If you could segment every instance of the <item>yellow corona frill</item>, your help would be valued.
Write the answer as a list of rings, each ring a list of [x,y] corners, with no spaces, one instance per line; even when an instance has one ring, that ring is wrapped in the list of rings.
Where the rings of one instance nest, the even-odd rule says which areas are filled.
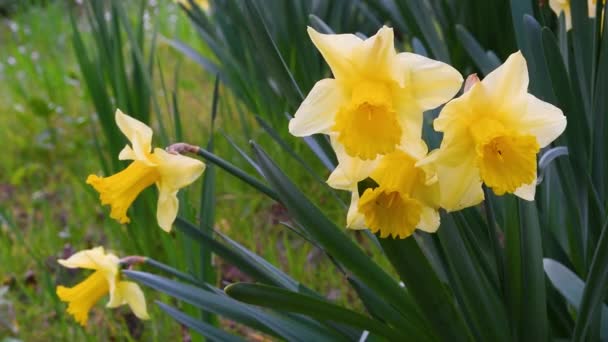
[[[423,111],[439,106],[453,97],[461,86],[462,78],[458,71],[446,64],[411,53],[395,53],[393,30],[384,26],[373,37],[363,40],[352,34],[321,34],[308,27],[309,36],[332,70],[334,78],[328,78],[317,82],[297,111],[289,124],[289,132],[296,136],[306,136],[318,133],[330,134],[335,137],[336,142],[344,147],[344,151],[350,156],[366,160],[373,160],[378,156],[393,152],[403,139],[417,139],[420,135]]]
[[[100,194],[102,204],[111,206],[111,212],[110,216],[121,223],[129,223],[130,219],[127,215],[127,210],[140,192],[149,186],[156,184],[159,193],[157,208],[157,218],[159,226],[169,232],[178,212],[178,204],[177,193],[179,189],[192,183],[201,175],[205,168],[205,164],[198,160],[180,155],[172,154],[159,148],[151,149],[152,130],[145,124],[117,110],[115,116],[116,122],[119,128],[131,142],[131,146],[127,145],[119,154],[119,160],[134,160],[125,170],[108,177],[101,177],[91,174],[87,179],[87,183],[93,186]]]
[[[81,326],[86,326],[90,309],[103,297],[109,293],[110,298],[106,306],[112,308],[127,304],[139,319],[149,319],[143,292],[136,283],[120,280],[119,260],[114,254],[105,253],[102,246],[88,250],[81,251],[64,260],[57,260],[60,264],[68,268],[81,268],[90,269],[94,271],[88,278],[73,287],[69,288],[62,286],[57,286],[56,293],[61,300],[68,303],[68,311]]]
[[[565,130],[567,120],[560,109],[535,97],[527,92],[528,82],[528,72],[526,62],[522,54],[518,52],[511,55],[504,64],[492,72],[482,81],[477,80],[462,96],[447,103],[434,123],[435,130],[445,133],[440,147],[417,165],[426,165],[436,170],[441,194],[441,206],[450,211],[457,210],[480,203],[483,199],[482,183],[484,183],[498,195],[512,193],[526,200],[534,200],[537,172],[537,152],[554,140]]]
[[[402,144],[394,151],[373,161],[365,161],[349,156],[337,147],[339,165],[330,176],[327,183],[334,188],[352,191],[351,204],[347,216],[347,227],[353,229],[361,229],[368,228],[373,232],[384,238],[389,236],[403,238],[410,236],[416,228],[429,232],[435,232],[439,225],[438,203],[439,199],[438,185],[432,181],[432,174],[428,174],[424,169],[416,166],[417,161],[424,157],[427,151],[426,146],[420,139],[406,144]],[[375,183],[375,187],[370,187],[366,189],[359,189],[358,183],[368,177]]]

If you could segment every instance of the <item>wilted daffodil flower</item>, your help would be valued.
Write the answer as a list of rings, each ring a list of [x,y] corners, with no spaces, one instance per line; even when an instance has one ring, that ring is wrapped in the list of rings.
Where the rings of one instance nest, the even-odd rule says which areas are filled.
[[[92,249],[81,251],[64,260],[57,260],[62,265],[69,268],[82,268],[94,270],[92,274],[83,281],[73,287],[69,288],[62,286],[57,286],[56,293],[62,301],[69,303],[67,312],[74,316],[79,325],[86,326],[90,309],[104,296],[109,293],[110,298],[106,306],[111,309],[127,303],[138,319],[149,319],[143,292],[136,283],[121,280],[119,266],[120,260],[113,254],[105,253],[103,247],[97,247]]]
[[[180,155],[170,153],[160,148],[151,149],[152,132],[151,128],[139,121],[117,110],[114,118],[119,128],[131,142],[131,146],[127,145],[119,154],[119,160],[134,160],[125,170],[108,177],[101,177],[91,174],[87,179],[87,183],[93,186],[100,194],[102,204],[111,206],[111,217],[122,223],[131,222],[127,215],[127,210],[140,192],[152,184],[156,184],[159,194],[157,208],[157,219],[159,226],[169,232],[178,212],[178,204],[177,193],[179,189],[192,183],[201,175],[205,168],[205,164],[198,160]]]
[[[482,181],[498,195],[512,193],[526,200],[534,200],[537,172],[537,154],[541,148],[547,146],[565,130],[567,120],[560,109],[535,97],[527,92],[529,79],[526,61],[521,53],[517,52],[511,55],[504,64],[492,72],[481,82],[475,77],[471,86],[468,79],[465,88],[471,88],[460,97],[447,103],[434,123],[434,129],[444,133],[440,149],[434,151],[417,165],[428,164],[436,170],[441,193],[441,206],[449,211],[456,210],[477,204],[483,200]]]
[[[394,37],[392,28],[383,27],[373,36],[364,40],[352,34],[321,34],[308,27],[308,32],[313,42],[331,68],[334,78],[328,78],[317,82],[297,111],[289,124],[289,132],[296,136],[306,136],[318,133],[332,134],[350,156],[366,160],[372,160],[381,155],[393,152],[404,138],[413,139],[419,138],[422,125],[422,112],[440,105],[452,98],[460,88],[462,81],[462,75],[449,65],[410,53],[396,53],[394,46]]]
[[[328,179],[328,184],[334,188],[352,191],[351,205],[347,217],[347,227],[354,229],[368,228],[375,233],[379,233],[380,237],[385,238],[389,236],[403,238],[410,236],[416,228],[429,232],[435,232],[439,225],[438,203],[439,199],[439,188],[436,182],[432,182],[432,174],[427,174],[426,170],[414,165],[428,153],[424,142],[419,140],[403,144],[394,151],[373,161],[364,161],[351,157],[337,149],[340,164]],[[358,189],[358,182],[370,177],[376,187],[370,187],[363,189]]]

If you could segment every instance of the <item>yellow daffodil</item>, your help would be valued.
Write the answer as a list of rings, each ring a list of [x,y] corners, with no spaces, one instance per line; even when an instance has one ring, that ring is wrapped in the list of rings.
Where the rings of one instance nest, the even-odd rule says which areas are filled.
[[[555,12],[558,17],[563,11],[564,15],[566,24],[566,30],[570,30],[572,28],[571,9],[570,0],[550,0],[549,3],[550,8]],[[588,15],[591,19],[596,17],[596,10],[597,0],[588,0]],[[603,0],[604,5],[605,4],[606,0]]]
[[[94,175],[90,175],[87,179],[87,183],[93,186],[100,194],[102,204],[111,206],[111,217],[122,223],[131,222],[127,215],[127,210],[141,191],[152,184],[156,184],[159,194],[157,208],[157,219],[159,226],[169,232],[178,212],[178,204],[177,193],[179,189],[192,183],[201,175],[205,168],[205,164],[198,160],[180,155],[169,153],[162,149],[156,148],[152,151],[151,144],[152,130],[143,123],[117,110],[115,116],[116,122],[119,128],[131,142],[131,146],[127,145],[119,154],[119,160],[134,160],[124,171],[105,178]]]
[[[143,292],[136,283],[120,280],[119,260],[114,254],[105,253],[103,247],[97,247],[92,249],[78,252],[67,259],[57,260],[62,265],[69,268],[82,268],[95,270],[90,276],[80,283],[70,288],[58,286],[55,292],[62,301],[69,303],[67,312],[74,316],[79,325],[86,326],[90,309],[104,296],[109,293],[110,298],[106,306],[111,309],[127,303],[138,319],[149,319]]]
[[[347,216],[347,227],[353,229],[363,229],[367,227],[374,233],[379,233],[380,237],[384,238],[389,236],[403,238],[410,236],[416,228],[429,232],[435,232],[439,225],[438,205],[439,197],[439,189],[435,181],[428,185],[430,176],[425,169],[414,165],[428,153],[424,142],[419,140],[403,144],[394,151],[373,161],[365,161],[351,157],[338,148],[339,165],[330,176],[327,183],[334,188],[352,191],[351,204]],[[379,185],[374,188],[366,188],[360,197],[357,182],[369,177]]]
[[[306,136],[318,133],[331,134],[350,156],[366,160],[372,160],[381,155],[393,152],[404,137],[411,139],[419,138],[422,125],[422,112],[440,105],[452,98],[460,88],[463,77],[449,65],[410,53],[395,53],[393,30],[384,26],[373,36],[365,40],[351,34],[321,34],[308,27],[309,36],[332,70],[334,78],[328,78],[317,82],[297,111],[289,124],[289,131],[296,136]]]
[[[526,200],[534,200],[537,172],[537,152],[554,140],[565,130],[567,120],[560,109],[535,97],[527,92],[529,79],[526,61],[521,53],[517,52],[511,55],[504,64],[492,72],[482,81],[477,80],[462,96],[447,103],[434,123],[434,129],[444,133],[440,149],[434,151],[417,165],[426,164],[436,170],[441,192],[441,206],[451,211],[474,205],[482,201],[484,196],[481,186],[483,182],[497,194],[512,193]]]

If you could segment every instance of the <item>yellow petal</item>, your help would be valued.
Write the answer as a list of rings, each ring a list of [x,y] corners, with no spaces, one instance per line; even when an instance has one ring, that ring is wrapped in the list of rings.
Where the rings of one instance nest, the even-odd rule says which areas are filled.
[[[442,146],[451,144],[456,141],[462,143],[462,138],[468,136],[467,132],[472,123],[478,117],[477,108],[489,108],[490,104],[485,100],[487,99],[486,90],[480,83],[476,83],[470,90],[459,97],[448,102],[441,111],[439,116],[434,120],[433,125],[434,129],[439,132],[444,132]]]
[[[493,71],[484,78],[481,83],[486,90],[486,94],[492,99],[492,111],[499,112],[506,108],[512,108],[526,102],[526,98],[529,80],[527,65],[526,61],[519,50],[509,56],[505,63]]]
[[[484,197],[481,185],[482,184],[476,164],[475,147],[470,144],[455,145],[448,149],[440,150],[436,153],[431,153],[428,158],[434,159],[434,165],[437,173],[440,195],[440,206],[444,208],[448,211],[454,211],[475,205],[483,201]]]
[[[421,138],[423,122],[423,110],[417,103],[415,98],[408,92],[404,91],[395,98],[395,106],[397,114],[397,119],[402,130],[400,143],[402,147],[405,141],[413,141],[418,140]]]
[[[159,196],[157,206],[157,220],[160,227],[167,232],[171,232],[172,225],[176,218],[179,208],[179,202],[177,198],[177,190],[173,191],[168,190],[163,188],[162,185],[159,185]]]
[[[410,73],[408,88],[413,92],[413,97],[419,106],[424,110],[433,109],[450,100],[460,90],[463,80],[462,75],[455,69],[447,64],[412,53],[399,53],[397,57],[398,62],[402,64],[402,68]]]
[[[131,142],[133,151],[138,160],[144,161],[147,159],[146,156],[151,150],[151,142],[153,133],[151,128],[145,124],[123,113],[117,108],[115,115],[115,120],[120,130],[129,140]]]
[[[177,154],[171,154],[160,148],[155,148],[153,155],[157,158],[158,168],[160,175],[160,182],[162,187],[170,191],[175,191],[192,183],[202,174],[205,168],[205,164],[199,160]]]
[[[566,118],[558,107],[543,101],[537,98],[532,95],[528,94],[527,99],[527,108],[525,112],[522,116],[517,118],[515,125],[521,130],[520,134],[530,134],[535,136],[541,148],[545,147],[553,141],[564,132],[567,123]]]
[[[121,151],[119,154],[119,160],[134,160],[138,157],[135,154],[135,153],[132,148],[128,145],[126,145]]]
[[[358,208],[359,198],[358,189],[355,188],[351,193],[351,203],[348,210],[347,215],[347,228],[355,230],[366,229],[365,221],[365,217],[359,212]]]
[[[289,123],[289,132],[295,136],[307,136],[318,133],[329,133],[334,123],[335,116],[340,107],[343,102],[347,101],[340,86],[336,80],[332,79],[324,79],[317,82],[306,98],[302,103]]]
[[[335,78],[339,80],[345,80],[351,77],[353,70],[353,65],[351,59],[352,53],[354,48],[362,43],[362,40],[353,34],[323,34],[319,33],[309,26],[307,31],[313,43],[317,48],[327,63],[330,67]]]
[[[146,306],[145,298],[143,292],[139,286],[132,282],[124,281],[120,281],[116,286],[115,292],[111,301],[107,305],[108,308],[115,308],[124,304],[128,304],[131,309],[136,316],[141,319],[149,319],[149,317]]]
[[[436,232],[440,225],[440,216],[437,210],[430,207],[423,207],[422,209],[420,221],[417,228],[423,231],[430,233]]]
[[[74,254],[67,259],[59,259],[58,263],[65,267],[72,268],[99,269],[98,261],[102,260],[105,256],[104,248],[100,246],[92,249],[80,251]]]
[[[535,177],[534,181],[529,184],[523,185],[514,191],[514,194],[519,197],[525,200],[532,201],[533,201],[535,197],[536,185],[537,180]]]
[[[396,53],[394,46],[394,33],[392,28],[384,26],[375,34],[354,47],[352,57],[351,57],[360,78],[380,80],[394,80],[400,83],[400,75],[395,75],[394,68]]]
[[[330,175],[327,182],[332,188],[350,191],[353,187],[356,188],[358,182],[362,181],[369,176],[377,163],[377,159],[371,160],[364,160],[350,156],[344,151],[344,147],[333,137],[331,139],[331,143],[338,160],[338,165]]]

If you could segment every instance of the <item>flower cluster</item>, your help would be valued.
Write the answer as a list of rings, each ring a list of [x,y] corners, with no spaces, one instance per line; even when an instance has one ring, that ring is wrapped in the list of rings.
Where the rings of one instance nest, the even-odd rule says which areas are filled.
[[[194,182],[204,171],[206,165],[199,160],[168,152],[159,148],[151,149],[152,129],[145,124],[117,110],[114,116],[118,127],[132,144],[125,146],[118,156],[119,160],[133,160],[126,169],[110,177],[89,176],[85,182],[99,192],[101,203],[111,207],[110,217],[123,224],[131,222],[126,212],[140,192],[154,183],[158,190],[157,219],[158,225],[169,233],[177,215],[179,203],[177,197],[178,190]],[[56,292],[61,300],[69,303],[68,310],[82,326],[86,326],[89,312],[92,306],[108,293],[110,297],[107,307],[113,308],[127,303],[138,318],[148,319],[143,293],[137,284],[120,280],[120,261],[114,254],[105,254],[103,246],[76,253],[66,260],[59,260],[60,265],[70,268],[82,268],[91,269],[95,272],[79,284],[71,288],[58,285]]]
[[[462,87],[463,77],[449,65],[410,53],[395,53],[393,29],[382,27],[375,36],[364,40],[352,34],[322,34],[308,28],[311,39],[329,65],[334,77],[321,80],[312,89],[289,124],[289,130],[295,137],[321,133],[328,134],[339,163],[327,181],[331,187],[352,192],[351,203],[347,216],[347,227],[354,229],[368,228],[382,237],[409,237],[416,228],[433,233],[440,225],[438,208],[454,211],[478,204],[484,199],[482,183],[499,195],[512,193],[527,200],[533,200],[536,186],[536,160],[539,150],[552,142],[565,130],[566,120],[560,109],[527,93],[528,73],[525,59],[520,52],[512,54],[505,63],[481,81],[474,76],[469,78],[462,96],[451,100]],[[444,134],[440,148],[429,153],[422,136],[423,112],[445,104],[434,124],[434,129]],[[370,186],[362,189],[362,183]]]

